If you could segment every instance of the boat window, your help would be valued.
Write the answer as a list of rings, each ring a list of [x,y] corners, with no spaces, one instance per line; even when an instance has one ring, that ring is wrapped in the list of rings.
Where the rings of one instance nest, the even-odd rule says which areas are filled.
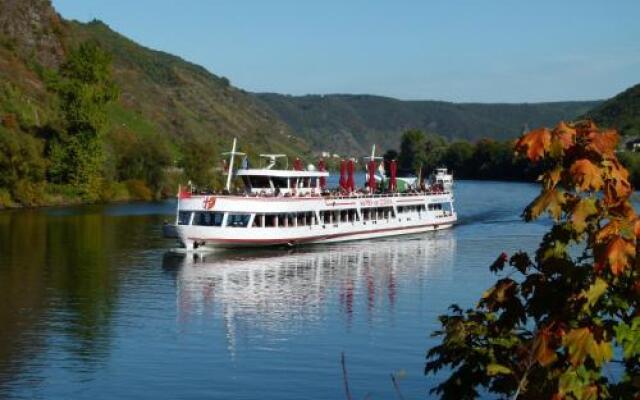
[[[190,211],[180,211],[178,214],[178,224],[181,225],[189,225],[190,221],[191,213]]]
[[[287,213],[289,214],[286,214],[286,226],[290,227],[294,227],[295,225],[294,220],[295,222],[295,214],[291,213]]]
[[[248,224],[250,219],[250,214],[229,214],[227,220],[227,226],[232,227],[247,227]]]
[[[310,181],[310,185],[312,189],[313,188],[317,187],[317,179],[316,177],[312,177]]]
[[[275,188],[286,189],[288,188],[287,178],[277,177],[271,177],[271,179]]]
[[[256,214],[253,221],[252,227],[264,227],[265,217],[265,215],[263,214]]]
[[[196,212],[194,218],[193,223],[194,225],[211,226],[222,226],[223,212]]]
[[[265,217],[265,227],[273,227],[277,226],[277,222],[278,218],[276,214],[266,214]]]
[[[252,188],[261,189],[270,189],[271,185],[270,187],[269,178],[266,176],[250,176],[249,178],[251,185]]]

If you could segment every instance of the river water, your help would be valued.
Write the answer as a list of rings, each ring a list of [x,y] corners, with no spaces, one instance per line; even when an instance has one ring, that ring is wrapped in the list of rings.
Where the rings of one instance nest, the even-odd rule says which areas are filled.
[[[395,398],[390,373],[396,374],[404,398],[426,398],[436,379],[422,375],[426,350],[438,342],[428,336],[438,327],[437,317],[452,303],[470,307],[495,278],[487,268],[500,253],[534,249],[548,226],[545,222],[525,224],[518,215],[537,193],[537,186],[527,184],[461,181],[455,191],[460,223],[450,230],[412,236],[320,246],[212,254],[205,257],[175,256],[166,252],[174,243],[161,237],[161,223],[174,214],[173,202],[75,207],[0,212],[0,398],[19,399],[262,399],[345,398],[340,357],[344,351],[352,398]]]

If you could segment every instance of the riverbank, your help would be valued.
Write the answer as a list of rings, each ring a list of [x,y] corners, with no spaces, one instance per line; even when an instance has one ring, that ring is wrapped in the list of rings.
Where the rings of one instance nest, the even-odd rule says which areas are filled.
[[[123,182],[114,182],[102,183],[100,191],[96,194],[89,196],[76,186],[70,185],[57,185],[44,183],[24,185],[12,191],[0,187],[0,210],[47,207],[99,204],[110,204],[132,202],[160,200],[173,196],[173,192],[165,188],[155,193],[141,180],[131,180]]]

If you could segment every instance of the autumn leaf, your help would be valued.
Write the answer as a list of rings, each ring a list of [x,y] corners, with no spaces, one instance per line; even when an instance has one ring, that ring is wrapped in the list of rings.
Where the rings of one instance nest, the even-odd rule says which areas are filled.
[[[596,235],[596,241],[601,242],[605,241],[610,238],[616,236],[620,235],[621,226],[621,222],[617,219],[613,219],[599,230]]]
[[[608,175],[608,179],[606,180],[605,191],[605,203],[613,205],[625,200],[630,196],[632,190],[631,185],[629,182],[629,173],[620,163],[614,160],[608,160],[606,164],[609,170]]]
[[[583,311],[588,311],[600,298],[607,290],[608,286],[607,282],[600,278],[596,278],[595,282],[586,290],[582,292],[581,297],[586,299],[587,301],[583,307]]]
[[[596,202],[594,198],[582,198],[574,207],[572,212],[571,221],[573,226],[577,233],[582,233],[585,229],[587,225],[586,220],[591,216],[597,214]]]
[[[590,142],[587,146],[587,150],[591,150],[603,155],[613,155],[617,147],[618,141],[618,135],[615,130],[608,130],[600,132],[593,130],[588,133],[589,142]]]
[[[530,131],[520,138],[516,143],[515,148],[519,154],[526,153],[526,156],[532,161],[536,161],[543,157],[544,153],[549,150],[551,142],[551,132],[546,128],[542,128]]]
[[[630,258],[635,255],[635,248],[633,244],[619,236],[611,241],[608,245],[606,250],[606,254],[611,271],[615,276],[619,274],[630,265]]]
[[[591,190],[597,191],[601,189],[604,183],[602,178],[600,169],[588,159],[579,159],[573,163],[569,171],[577,185],[579,189],[584,191]]]
[[[569,355],[571,364],[575,367],[583,363],[588,353],[588,349],[590,342],[594,339],[588,328],[579,328],[577,329],[573,329],[566,334],[563,339],[563,343],[567,348]]]
[[[563,169],[560,165],[540,176],[539,180],[542,180],[545,189],[548,190],[554,189],[557,185],[561,178]]]
[[[548,330],[544,329],[539,331],[535,338],[533,342],[533,347],[532,351],[535,358],[544,368],[557,360],[557,356],[556,352],[550,347],[550,334]]]
[[[560,143],[562,148],[566,150],[574,145],[576,133],[576,129],[563,121],[562,121],[552,130],[552,139]]]
[[[532,220],[537,218],[546,210],[550,213],[553,218],[557,220],[562,216],[562,207],[566,202],[565,196],[563,191],[555,189],[551,190],[547,190],[540,194],[527,208],[524,214],[526,220]]]

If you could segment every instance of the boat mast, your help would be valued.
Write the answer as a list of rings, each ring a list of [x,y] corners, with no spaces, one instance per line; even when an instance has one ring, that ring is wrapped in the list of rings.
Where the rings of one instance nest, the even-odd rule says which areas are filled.
[[[231,152],[223,153],[223,155],[230,155],[230,159],[227,179],[226,186],[226,191],[230,191],[230,186],[232,177],[234,161],[234,156],[237,155],[245,155],[245,153],[240,152],[236,152],[236,148],[237,138],[234,138]]]

